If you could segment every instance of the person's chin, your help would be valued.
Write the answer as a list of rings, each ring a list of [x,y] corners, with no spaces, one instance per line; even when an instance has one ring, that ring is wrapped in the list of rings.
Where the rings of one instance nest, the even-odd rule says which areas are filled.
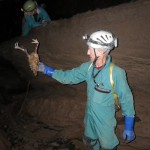
[[[95,61],[91,58],[88,60],[91,62]]]

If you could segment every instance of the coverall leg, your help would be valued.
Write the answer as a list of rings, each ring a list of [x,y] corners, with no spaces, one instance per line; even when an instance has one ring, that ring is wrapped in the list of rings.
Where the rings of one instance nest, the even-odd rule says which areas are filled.
[[[113,107],[112,109],[106,106],[101,106],[96,103],[94,104],[92,104],[94,111],[89,107],[84,119],[85,127],[84,135],[90,139],[91,139],[91,145],[93,145],[92,141],[97,140],[98,140],[92,148],[94,148],[90,150],[115,150],[117,145],[119,144],[119,142],[116,136],[115,131],[115,127],[116,123],[115,119],[113,115]]]

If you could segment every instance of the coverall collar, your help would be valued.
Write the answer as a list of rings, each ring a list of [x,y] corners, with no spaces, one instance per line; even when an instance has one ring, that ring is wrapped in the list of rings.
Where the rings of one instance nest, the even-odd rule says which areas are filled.
[[[108,54],[106,62],[104,66],[105,67],[100,68],[102,69],[110,65],[111,61],[111,56],[109,55]],[[89,67],[88,70],[90,70],[93,65],[94,68],[94,66],[93,62],[92,62]],[[97,69],[97,68],[96,67],[96,69]]]

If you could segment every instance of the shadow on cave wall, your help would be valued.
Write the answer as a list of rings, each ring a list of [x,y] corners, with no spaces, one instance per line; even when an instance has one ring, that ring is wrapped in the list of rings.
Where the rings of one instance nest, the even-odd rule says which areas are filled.
[[[2,57],[0,57],[0,84],[1,82],[0,87],[0,103],[5,104],[9,104],[7,103],[11,102],[11,96],[15,94],[19,94],[20,93],[25,92],[27,84],[27,81],[20,76],[20,75],[11,63],[7,60]]]

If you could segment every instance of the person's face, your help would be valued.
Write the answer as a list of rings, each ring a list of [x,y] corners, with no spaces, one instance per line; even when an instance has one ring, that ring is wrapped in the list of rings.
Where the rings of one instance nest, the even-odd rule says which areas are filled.
[[[104,49],[96,49],[94,53],[94,48],[90,47],[88,47],[87,55],[90,57],[90,61],[92,62],[96,59],[95,58],[97,55],[98,58],[95,65],[97,66],[95,67],[100,67],[104,65],[106,63],[107,53],[106,55],[106,50]],[[96,54],[96,55],[95,57],[95,52]]]
[[[90,58],[90,61],[93,62],[95,58],[95,56],[94,49],[92,47],[88,47],[87,54]]]
[[[32,16],[37,13],[37,9],[32,10],[34,11],[29,12],[25,12],[27,15]]]

